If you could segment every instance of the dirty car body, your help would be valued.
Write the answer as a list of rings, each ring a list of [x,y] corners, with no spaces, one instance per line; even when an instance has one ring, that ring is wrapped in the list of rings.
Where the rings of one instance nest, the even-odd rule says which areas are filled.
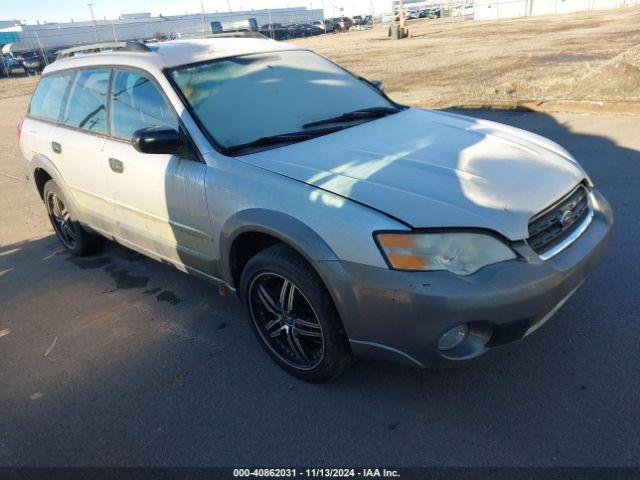
[[[97,133],[65,123],[65,114],[46,120],[31,112],[22,125],[21,144],[27,176],[42,196],[44,179],[57,183],[73,218],[87,231],[98,233],[244,296],[252,290],[243,291],[243,270],[262,249],[285,245],[312,269],[337,312],[349,354],[422,366],[449,365],[474,358],[495,347],[519,340],[544,324],[583,282],[608,245],[613,220],[610,206],[577,162],[561,146],[529,132],[483,120],[395,104],[369,82],[302,48],[266,40],[223,38],[168,42],[148,51],[117,50],[59,60],[45,69],[43,78],[100,69],[106,72],[93,86],[108,97],[103,125]],[[155,87],[167,104],[154,115],[164,119],[149,132],[119,135],[117,94],[134,85],[125,74],[133,72]],[[155,154],[149,151],[171,136],[165,128],[180,132],[182,150]],[[281,302],[270,306],[287,336],[294,327]],[[315,311],[314,294],[299,287],[302,296]],[[313,354],[320,359],[331,347],[317,343]],[[155,146],[142,145],[151,138]]]

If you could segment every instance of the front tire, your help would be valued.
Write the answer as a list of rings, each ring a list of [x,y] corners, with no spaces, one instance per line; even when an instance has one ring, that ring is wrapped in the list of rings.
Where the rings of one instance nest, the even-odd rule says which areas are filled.
[[[272,358],[287,372],[305,381],[320,382],[338,377],[351,364],[351,354],[346,336],[339,315],[325,286],[313,268],[297,253],[284,245],[278,244],[261,251],[249,260],[242,273],[241,282],[241,295],[250,318],[252,327],[259,341]]]
[[[76,256],[84,256],[96,252],[102,246],[102,239],[86,231],[71,215],[68,209],[66,200],[61,190],[54,180],[48,180],[44,187],[43,196],[48,215],[55,232],[63,246],[72,254]]]

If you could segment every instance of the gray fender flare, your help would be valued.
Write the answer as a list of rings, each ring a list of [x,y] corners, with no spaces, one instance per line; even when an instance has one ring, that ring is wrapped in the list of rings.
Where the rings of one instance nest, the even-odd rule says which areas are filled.
[[[234,240],[244,233],[249,232],[256,232],[265,233],[277,238],[295,250],[309,262],[325,285],[337,309],[348,337],[349,337],[349,310],[348,306],[352,301],[350,292],[350,283],[342,262],[331,248],[314,230],[304,223],[288,214],[272,210],[255,208],[240,211],[228,219],[223,226],[220,238],[220,250],[223,275],[229,285],[233,284],[230,253]]]
[[[334,252],[320,236],[308,226],[299,220],[285,213],[267,209],[254,208],[240,211],[229,218],[223,225],[219,241],[223,272],[226,279],[230,284],[232,280],[231,255],[231,248],[235,240],[245,232],[256,232],[268,234],[287,244],[313,264],[324,261],[337,261],[338,259]]]

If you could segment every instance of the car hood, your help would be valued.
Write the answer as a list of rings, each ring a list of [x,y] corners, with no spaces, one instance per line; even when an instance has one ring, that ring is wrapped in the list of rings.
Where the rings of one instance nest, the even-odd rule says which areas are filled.
[[[304,142],[240,157],[244,161],[320,188],[311,194],[311,200],[329,203],[338,208],[348,198],[379,210],[415,228],[448,227],[467,227],[491,229],[512,240],[528,238],[528,219],[567,193],[586,177],[581,167],[562,147],[540,136],[512,127],[488,121],[442,112],[408,108],[402,112]],[[326,195],[325,190],[341,196]]]

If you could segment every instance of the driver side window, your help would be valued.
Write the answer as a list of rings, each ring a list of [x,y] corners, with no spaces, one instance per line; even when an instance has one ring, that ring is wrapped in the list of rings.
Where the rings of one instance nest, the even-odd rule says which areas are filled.
[[[169,127],[178,130],[179,124],[174,111],[153,82],[147,77],[135,71],[123,70],[115,70],[112,84],[111,107],[111,132],[114,136],[126,139],[130,139],[134,132],[140,129],[157,126]]]

